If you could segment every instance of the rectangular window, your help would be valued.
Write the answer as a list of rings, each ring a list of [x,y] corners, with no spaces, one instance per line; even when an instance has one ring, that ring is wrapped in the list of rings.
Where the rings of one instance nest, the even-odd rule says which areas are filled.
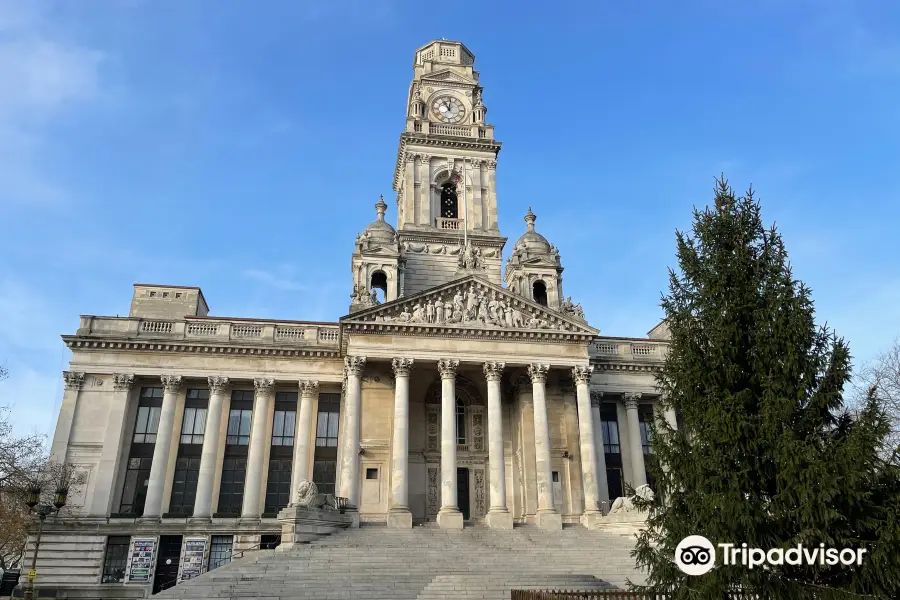
[[[141,516],[143,512],[152,461],[152,447],[150,456],[142,457],[134,457],[135,451],[133,447],[132,454],[128,461],[122,495],[120,504],[119,513],[129,515]]]
[[[338,443],[339,414],[336,410],[332,411],[330,410],[324,411],[320,408],[317,419],[316,442],[316,447],[337,447]]]
[[[605,403],[601,405],[601,429],[604,446],[604,454],[619,454],[621,453],[617,420],[616,405],[611,403]]]
[[[274,415],[272,439],[272,446],[293,446],[294,441],[295,423],[295,418],[296,412],[292,410],[275,410]]]
[[[104,559],[103,570],[101,583],[119,583],[124,582],[128,551],[130,546],[130,536],[108,536]]]
[[[176,462],[169,508],[169,514],[187,516],[193,514],[199,472],[200,456],[185,456],[179,455]]]
[[[184,410],[184,416],[182,424],[180,443],[202,445],[203,441],[206,422],[207,408],[186,407]]]
[[[377,480],[378,478],[378,469],[376,468],[367,468],[366,471],[366,479],[369,480]]]
[[[246,446],[249,444],[251,425],[252,410],[248,409],[230,409],[226,441],[226,445],[233,445]]]
[[[233,536],[229,535],[212,535],[211,540],[208,570],[213,570],[218,567],[227,564],[231,561],[233,541]]]
[[[233,516],[240,515],[242,507],[244,485],[246,473],[246,457],[230,457],[226,456],[223,465],[217,514],[224,516]]]
[[[314,461],[313,476],[313,481],[316,485],[320,493],[325,494],[335,494],[336,468],[336,460],[317,460]]]
[[[139,406],[133,439],[133,443],[155,443],[161,410],[161,407]]]
[[[291,481],[292,459],[288,458],[274,458],[270,459],[266,491],[264,513],[271,514],[276,514],[288,505],[290,497],[290,487]]]

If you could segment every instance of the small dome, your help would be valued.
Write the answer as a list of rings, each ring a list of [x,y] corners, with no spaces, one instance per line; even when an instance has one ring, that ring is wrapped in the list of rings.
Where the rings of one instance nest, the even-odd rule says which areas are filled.
[[[513,250],[514,253],[523,253],[529,255],[551,254],[552,249],[551,245],[545,237],[535,231],[534,224],[536,217],[529,206],[528,212],[525,217],[528,229],[518,240],[515,244]]]
[[[386,222],[384,217],[387,207],[382,195],[375,206],[377,213],[377,219],[365,228],[362,235],[366,237],[371,241],[393,243],[396,238],[396,234],[395,230],[390,224]]]

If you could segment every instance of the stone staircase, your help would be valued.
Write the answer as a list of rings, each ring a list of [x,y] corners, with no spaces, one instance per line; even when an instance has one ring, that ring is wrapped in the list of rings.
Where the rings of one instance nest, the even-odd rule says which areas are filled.
[[[634,544],[632,534],[623,530],[588,530],[575,525],[553,533],[530,526],[517,527],[510,531],[492,530],[482,526],[466,527],[463,531],[443,530],[433,526],[421,526],[408,530],[391,529],[381,526],[364,526],[358,529],[349,529],[285,552],[261,551],[158,594],[158,598],[202,599],[211,598],[244,598],[332,600],[429,600],[463,598],[509,600],[511,588],[590,589],[626,586],[626,579],[643,583],[644,577],[636,570],[630,554]]]

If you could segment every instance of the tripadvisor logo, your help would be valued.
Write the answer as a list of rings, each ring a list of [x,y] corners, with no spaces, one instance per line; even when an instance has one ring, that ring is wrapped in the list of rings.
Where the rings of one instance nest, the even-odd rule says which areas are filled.
[[[777,548],[766,550],[748,547],[749,544],[719,543],[721,563],[725,565],[743,565],[750,569],[761,566],[772,565],[806,565],[835,566],[839,564],[846,566],[860,566],[867,550],[862,548],[856,549],[847,548],[841,549],[827,548],[822,544],[814,548],[803,547],[802,544],[787,549]],[[687,575],[698,576],[709,572],[716,564],[716,546],[705,537],[697,535],[692,535],[683,539],[677,546],[675,552],[675,562],[679,569]]]

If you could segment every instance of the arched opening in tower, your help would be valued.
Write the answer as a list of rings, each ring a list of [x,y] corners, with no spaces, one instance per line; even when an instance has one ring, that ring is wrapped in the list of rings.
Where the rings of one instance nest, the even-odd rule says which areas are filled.
[[[382,271],[375,271],[371,276],[370,285],[369,290],[376,290],[376,298],[378,302],[385,302],[387,290],[387,275]]]
[[[448,181],[441,186],[441,216],[444,218],[450,218],[455,219],[459,218],[457,191],[456,185],[453,181]]]
[[[533,284],[533,298],[535,302],[541,305],[546,306],[548,305],[546,285],[543,281],[535,281]]]

